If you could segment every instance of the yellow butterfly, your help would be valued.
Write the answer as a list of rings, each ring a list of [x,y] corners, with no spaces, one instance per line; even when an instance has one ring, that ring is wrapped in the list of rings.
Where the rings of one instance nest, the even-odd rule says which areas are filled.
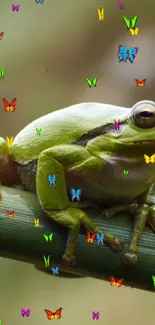
[[[138,35],[139,29],[138,27],[134,29],[130,28],[129,30],[132,36],[133,35]]]
[[[104,8],[100,9],[98,8],[97,12],[98,10],[98,17],[99,21],[104,20]]]
[[[151,163],[155,163],[155,154],[150,157],[145,154],[144,153],[144,157],[145,161],[147,164],[151,162]]]
[[[36,227],[39,227],[40,224],[39,219],[34,219],[34,223]]]
[[[13,143],[14,139],[14,137],[10,137],[10,138],[7,136],[6,135],[6,140],[9,147],[11,147]]]

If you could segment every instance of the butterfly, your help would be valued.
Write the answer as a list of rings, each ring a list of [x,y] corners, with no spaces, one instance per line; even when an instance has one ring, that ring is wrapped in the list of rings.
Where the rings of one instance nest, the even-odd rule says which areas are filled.
[[[24,316],[28,317],[30,313],[31,309],[30,308],[26,310],[22,308],[21,311],[23,317],[26,317]]]
[[[104,237],[104,233],[100,234],[97,233],[96,236],[97,242],[98,240],[98,245],[101,243],[103,246]]]
[[[49,320],[53,320],[55,318],[56,319],[60,319],[61,318],[61,314],[62,308],[58,308],[60,309],[56,310],[56,312],[51,312],[50,310],[44,309],[44,310],[46,313],[47,317]]]
[[[100,9],[98,7],[97,11],[98,13],[98,17],[99,21],[104,20],[104,8]]]
[[[16,7],[13,3],[12,6],[12,11],[17,11],[18,13],[20,6],[20,4],[16,5]]]
[[[146,79],[144,79],[141,81],[137,79],[135,79],[137,87],[144,87],[145,85]]]
[[[7,210],[7,213],[8,217],[14,217],[14,210],[11,211]]]
[[[4,105],[4,109],[7,113],[9,111],[14,112],[16,108],[15,106],[16,98],[13,98],[13,99],[10,104],[4,97],[3,99]]]
[[[52,187],[52,184],[55,188],[56,186],[56,175],[55,174],[51,176],[52,175],[48,174],[47,177],[49,184],[50,187]]]
[[[35,227],[39,227],[40,223],[39,219],[34,219],[34,221]]]
[[[43,4],[44,0],[35,0],[37,5],[39,3]]]
[[[51,235],[47,235],[43,234],[44,237],[46,241],[52,241],[53,235],[53,233],[49,234]]]
[[[53,275],[58,275],[59,267],[58,266],[55,268],[50,269],[53,271]]]
[[[71,194],[72,197],[71,198],[73,202],[75,199],[79,202],[80,201],[81,189],[77,189],[77,190],[73,188],[70,190]]]
[[[96,233],[94,233],[91,235],[89,231],[87,234],[87,242],[89,243],[93,243],[95,239],[96,235]]]
[[[155,163],[155,154],[154,154],[150,157],[145,154],[144,153],[144,157],[145,161],[147,164],[151,162],[151,163]]]
[[[135,29],[138,18],[138,16],[134,16],[131,20],[129,19],[125,16],[122,17],[122,18],[126,25],[127,29]]]
[[[113,287],[114,286],[116,285],[117,287],[121,287],[122,283],[123,283],[123,279],[119,279],[117,282],[116,279],[112,276],[111,275],[110,280],[111,278],[110,283]]]
[[[133,35],[138,35],[139,31],[139,28],[138,27],[135,29],[130,28],[129,30],[132,36]]]
[[[5,72],[5,68],[2,68],[4,69],[0,70],[0,79],[3,79],[4,77]]]
[[[6,140],[9,147],[11,147],[13,143],[14,139],[14,137],[8,138],[10,137],[6,136]]]
[[[37,127],[36,129],[36,133],[37,135],[41,135],[42,129],[43,128],[38,129]]]
[[[127,48],[121,45],[120,44],[117,55],[118,59],[119,62],[123,62],[123,60],[126,64],[128,58],[130,62],[133,63],[136,56],[138,52],[138,48],[136,47],[132,48],[131,47],[128,51]]]
[[[124,170],[124,175],[128,175],[129,171],[130,170]]]
[[[116,119],[115,121],[114,119],[115,130],[119,130],[120,128],[120,118],[117,123]]]
[[[0,40],[3,38],[4,34],[4,32],[1,32],[0,35]]]
[[[95,77],[93,78],[95,79],[90,80],[92,79],[85,78],[86,81],[89,86],[90,87],[94,86],[95,88],[97,86],[97,82],[98,78],[97,76]]]
[[[99,311],[97,312],[92,311],[92,317],[95,321],[96,318],[98,321],[99,317]]]

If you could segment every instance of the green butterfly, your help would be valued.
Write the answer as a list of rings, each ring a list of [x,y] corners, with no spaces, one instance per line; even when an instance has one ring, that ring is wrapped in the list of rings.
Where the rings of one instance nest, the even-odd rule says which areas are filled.
[[[36,133],[37,135],[41,135],[42,129],[43,128],[40,129],[36,128]]]
[[[4,69],[0,70],[0,79],[3,79],[5,73],[5,69],[7,68],[2,68]]]
[[[129,171],[130,170],[124,170],[124,175],[128,175]]]
[[[135,29],[138,18],[138,16],[134,16],[131,20],[124,16],[123,17],[122,16],[123,20],[125,23],[127,27],[127,29],[131,29],[129,28],[134,29]]]
[[[46,241],[52,241],[53,234],[51,233],[52,234],[48,235],[43,234],[44,237]]]
[[[92,79],[85,78],[85,79],[89,86],[90,87],[94,86],[95,88],[97,86],[97,82],[98,78],[97,76],[95,77],[93,78],[95,79],[90,80]]]

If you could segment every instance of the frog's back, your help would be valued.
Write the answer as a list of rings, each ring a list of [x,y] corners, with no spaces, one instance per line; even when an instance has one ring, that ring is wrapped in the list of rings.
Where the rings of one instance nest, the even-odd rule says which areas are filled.
[[[28,162],[38,158],[39,155],[42,151],[55,145],[64,144],[70,144],[76,141],[84,134],[95,128],[99,127],[108,123],[113,123],[113,121],[119,114],[119,118],[122,116],[126,115],[129,109],[124,108],[106,104],[94,103],[82,103],[65,108],[51,113],[41,117],[35,120],[24,128],[15,138],[13,143],[12,152],[14,159],[18,162],[22,164],[26,164]]]

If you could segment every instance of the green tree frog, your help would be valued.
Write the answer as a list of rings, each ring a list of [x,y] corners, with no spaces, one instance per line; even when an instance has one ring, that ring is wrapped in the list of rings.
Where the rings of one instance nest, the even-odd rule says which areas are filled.
[[[17,173],[25,190],[32,192],[36,192],[43,210],[54,220],[70,229],[70,235],[67,242],[63,258],[65,262],[71,264],[75,264],[75,250],[77,237],[82,223],[89,232],[102,234],[104,230],[97,227],[87,213],[82,210],[79,203],[72,202],[69,194],[71,188],[82,190],[81,203],[85,201],[93,203],[100,207],[104,206],[106,209],[105,213],[109,216],[125,208],[130,208],[136,199],[137,205],[135,211],[135,223],[131,242],[128,250],[124,256],[124,263],[129,264],[135,264],[137,259],[138,242],[147,220],[155,231],[155,206],[151,201],[151,190],[155,180],[155,163],[145,163],[144,154],[149,157],[155,154],[155,102],[145,100],[137,103],[131,108],[127,108],[98,103],[83,103],[71,106],[48,114],[37,119],[25,127],[15,138],[11,148],[4,139],[0,137],[0,181],[4,186],[7,178],[13,183],[13,179]],[[118,238],[111,234],[104,233],[104,240],[115,252],[123,249],[123,240]],[[49,186],[47,175],[56,175],[56,186]],[[114,121],[120,120],[120,128],[115,130]],[[128,175],[124,175],[124,170],[128,170]]]

